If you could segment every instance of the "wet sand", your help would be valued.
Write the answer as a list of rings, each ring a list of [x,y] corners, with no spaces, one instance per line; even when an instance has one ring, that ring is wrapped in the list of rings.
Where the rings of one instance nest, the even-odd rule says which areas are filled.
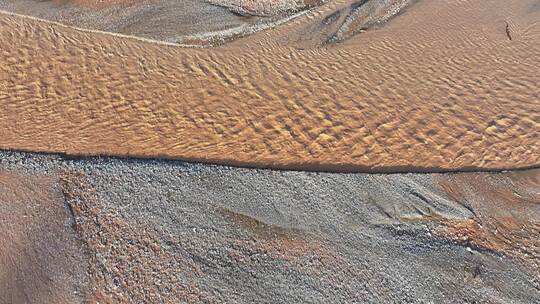
[[[419,2],[383,27],[354,36],[339,44],[321,48],[297,39],[311,25],[321,22],[338,8],[349,5],[351,1],[332,1],[280,27],[244,38],[217,49],[194,50],[143,42],[106,34],[86,32],[7,14],[0,15],[0,148],[81,155],[103,155],[169,158],[246,166],[316,170],[380,172],[395,171],[430,171],[525,168],[540,164],[540,109],[539,90],[540,36],[539,11],[532,1],[437,1]]]

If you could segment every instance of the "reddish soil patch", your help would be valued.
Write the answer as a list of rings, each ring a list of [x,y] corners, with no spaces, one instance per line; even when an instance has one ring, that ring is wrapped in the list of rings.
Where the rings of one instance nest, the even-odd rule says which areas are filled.
[[[0,303],[80,303],[86,296],[87,277],[86,272],[87,265],[85,252],[81,247],[82,243],[78,241],[75,231],[71,228],[72,219],[68,210],[65,206],[63,197],[54,178],[43,176],[21,174],[14,172],[0,172]]]
[[[472,208],[476,213],[475,218],[470,220],[443,222],[445,227],[440,234],[456,240],[512,256],[533,265],[540,266],[540,204],[540,170],[535,170],[497,175],[475,174],[452,175],[443,177],[439,185],[455,200]],[[540,273],[534,274],[540,279]]]
[[[277,259],[293,262],[301,259],[307,256],[312,256],[331,264],[337,262],[337,258],[334,253],[321,237],[303,231],[298,229],[283,227],[265,223],[253,217],[246,215],[227,209],[223,209],[219,211],[228,220],[253,234],[253,242],[249,245],[252,249],[264,252]]]

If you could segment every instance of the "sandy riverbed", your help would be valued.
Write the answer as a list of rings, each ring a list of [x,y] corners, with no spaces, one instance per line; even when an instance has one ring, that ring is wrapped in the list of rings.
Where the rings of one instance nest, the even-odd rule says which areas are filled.
[[[461,2],[433,1],[419,3],[381,29],[364,33],[330,48],[297,49],[280,45],[284,30],[294,35],[294,30],[318,18],[324,20],[326,10],[335,11],[330,3],[277,29],[249,37],[219,49],[195,50],[149,43],[103,34],[85,32],[7,14],[0,15],[1,66],[0,79],[0,148],[7,149],[59,152],[77,155],[103,154],[125,156],[161,157],[260,167],[361,171],[496,169],[536,166],[539,162],[540,107],[538,87],[539,40],[538,11],[531,1],[490,1],[490,10],[486,11],[484,0]],[[504,30],[506,22],[510,25],[511,41]]]

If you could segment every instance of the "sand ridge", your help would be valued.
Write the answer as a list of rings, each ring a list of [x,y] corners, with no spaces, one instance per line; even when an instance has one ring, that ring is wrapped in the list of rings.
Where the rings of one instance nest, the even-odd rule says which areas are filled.
[[[382,172],[395,171],[433,171],[537,167],[540,162],[540,115],[539,82],[540,44],[538,12],[527,8],[531,1],[490,1],[491,10],[484,11],[485,1],[470,0],[457,3],[444,1],[421,2],[384,28],[356,36],[345,43],[329,48],[299,49],[275,42],[273,35],[281,30],[264,32],[241,40],[265,42],[201,50],[153,44],[104,34],[83,32],[44,22],[4,14],[0,15],[0,112],[0,148],[81,155],[103,155],[170,158],[247,166],[317,170]],[[509,21],[515,39],[508,40],[504,24]],[[304,18],[325,18],[315,11]],[[302,25],[301,16],[289,32]]]

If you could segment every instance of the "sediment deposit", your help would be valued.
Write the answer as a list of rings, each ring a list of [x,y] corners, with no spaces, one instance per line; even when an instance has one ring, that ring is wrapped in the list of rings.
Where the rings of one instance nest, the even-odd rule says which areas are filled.
[[[315,303],[387,302],[440,303],[484,302],[533,303],[540,297],[540,253],[540,170],[504,173],[416,174],[340,174],[248,169],[164,161],[99,158],[67,159],[59,156],[0,152],[0,262],[0,302],[23,303],[147,302],[218,303],[310,302]]]

